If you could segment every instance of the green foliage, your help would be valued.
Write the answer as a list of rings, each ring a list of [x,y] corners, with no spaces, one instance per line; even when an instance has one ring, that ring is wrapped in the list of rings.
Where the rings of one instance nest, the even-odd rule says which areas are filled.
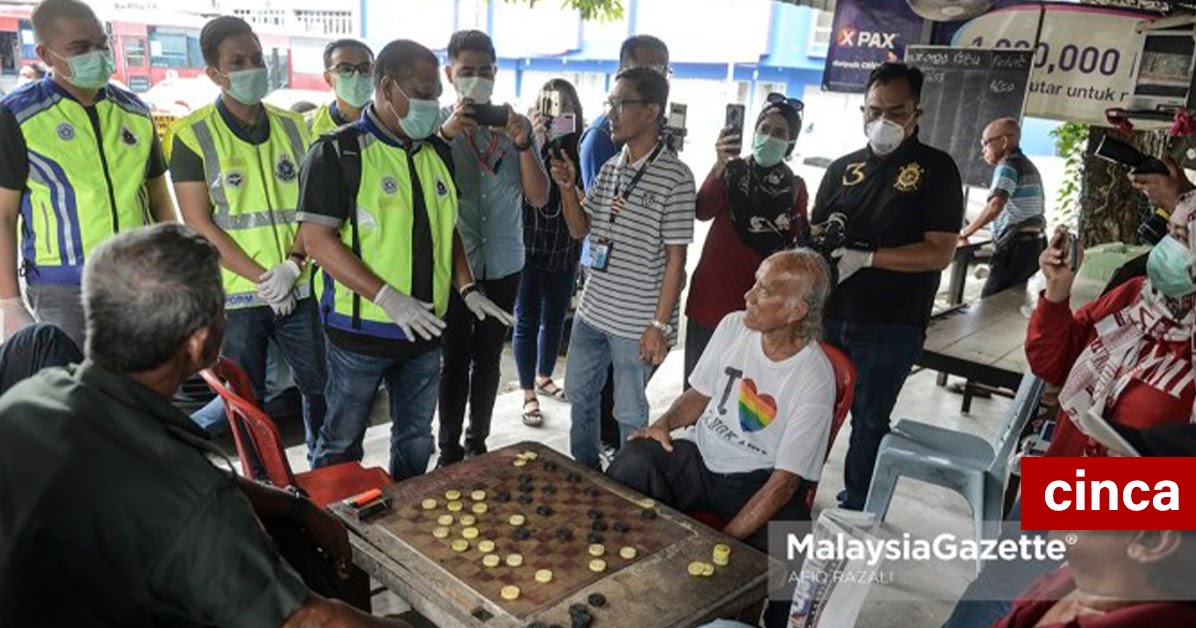
[[[624,8],[622,0],[562,0],[561,7],[567,9],[572,9],[579,12],[583,20],[590,21],[614,21],[622,18],[624,14]],[[538,0],[503,0],[508,3],[526,3],[533,7]]]
[[[1051,224],[1065,224],[1075,229],[1080,207],[1084,172],[1083,156],[1088,142],[1089,126],[1068,121],[1049,133],[1055,139],[1056,153],[1065,159],[1064,177],[1050,220]]]

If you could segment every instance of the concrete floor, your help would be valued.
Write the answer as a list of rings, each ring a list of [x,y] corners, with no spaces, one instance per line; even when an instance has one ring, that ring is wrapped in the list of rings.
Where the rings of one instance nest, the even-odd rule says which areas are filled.
[[[896,581],[886,586],[874,585],[855,625],[873,628],[936,627],[950,614],[953,603],[974,576],[970,562],[899,572]],[[1011,400],[1001,397],[974,400],[970,415],[960,414],[961,397],[936,384],[936,372],[916,372],[910,376],[900,396],[893,418],[907,417],[975,434],[991,441],[999,428]],[[972,533],[970,508],[957,493],[911,480],[903,480],[898,485],[886,523],[886,532],[900,534],[907,531],[921,538],[947,532],[969,539]],[[496,404],[489,447],[493,449],[526,440],[536,441],[568,453],[569,406],[551,399],[541,399],[545,422],[541,428],[528,428],[521,423],[522,394],[518,389],[516,372],[509,348],[504,355],[502,384]],[[675,348],[648,387],[653,419],[663,413],[681,391],[683,354]],[[822,508],[834,507],[834,496],[842,487],[842,470],[850,433],[850,422],[840,432],[826,464],[815,507],[815,517]],[[388,460],[389,426],[387,422],[385,394],[379,396],[365,440],[365,465],[386,467]],[[395,613],[406,610],[406,605],[395,596],[386,593],[375,600],[376,612]],[[297,470],[307,469],[304,447],[300,444],[287,450],[292,466]],[[970,280],[969,292],[978,291],[982,281]],[[564,359],[555,376],[562,382]]]

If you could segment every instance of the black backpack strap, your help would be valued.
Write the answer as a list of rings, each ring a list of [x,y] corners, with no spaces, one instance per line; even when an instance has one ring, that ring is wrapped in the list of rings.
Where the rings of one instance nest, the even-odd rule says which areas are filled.
[[[351,234],[351,250],[360,260],[361,251],[357,212],[357,199],[362,173],[359,134],[356,125],[346,125],[336,130],[333,135],[343,182]],[[361,327],[360,308],[360,295],[353,293],[352,326],[357,329]]]

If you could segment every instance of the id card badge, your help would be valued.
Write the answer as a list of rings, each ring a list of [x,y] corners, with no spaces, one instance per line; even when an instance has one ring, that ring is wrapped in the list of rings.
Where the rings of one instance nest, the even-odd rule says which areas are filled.
[[[599,271],[606,271],[608,267],[613,242],[606,239],[600,239],[593,242],[591,248],[591,269]]]

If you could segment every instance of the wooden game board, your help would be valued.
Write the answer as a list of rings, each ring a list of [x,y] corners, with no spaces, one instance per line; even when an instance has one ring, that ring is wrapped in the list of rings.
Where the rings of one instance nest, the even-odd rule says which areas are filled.
[[[641,496],[541,445],[524,442],[390,487],[391,511],[361,523],[343,505],[334,507],[354,532],[356,562],[439,625],[523,627],[536,621],[569,627],[569,606],[586,603],[596,626],[684,626],[764,598],[768,565],[766,556],[660,505],[646,507]],[[719,542],[732,546],[732,562],[709,577],[691,577],[685,569],[691,561],[710,561],[712,547]],[[479,542],[490,539],[503,562],[497,567],[483,567]],[[450,545],[468,526],[480,531],[464,552],[454,551]],[[448,511],[446,491],[459,490],[461,510]],[[517,600],[503,599],[501,589],[512,584],[521,590]],[[535,573],[544,568],[552,571],[551,583],[536,582]],[[505,559],[514,552],[522,556],[523,565],[510,568]],[[597,608],[587,603],[591,594],[600,593],[607,603]],[[597,573],[588,566],[596,558],[606,561],[606,569]],[[588,549],[597,540],[606,548],[597,558]],[[635,548],[636,556],[629,560],[619,555],[623,547]],[[528,451],[536,456],[519,467],[514,462]],[[509,520],[516,513],[526,518],[523,526],[513,526]],[[437,538],[432,531],[441,526],[449,529],[448,537]],[[462,514],[477,518],[471,527],[460,523]],[[470,497],[478,489],[487,494],[479,503]],[[486,512],[473,513],[474,503],[486,504]],[[442,526],[439,517],[452,516],[452,525]],[[424,500],[435,500],[434,508],[424,509]]]

